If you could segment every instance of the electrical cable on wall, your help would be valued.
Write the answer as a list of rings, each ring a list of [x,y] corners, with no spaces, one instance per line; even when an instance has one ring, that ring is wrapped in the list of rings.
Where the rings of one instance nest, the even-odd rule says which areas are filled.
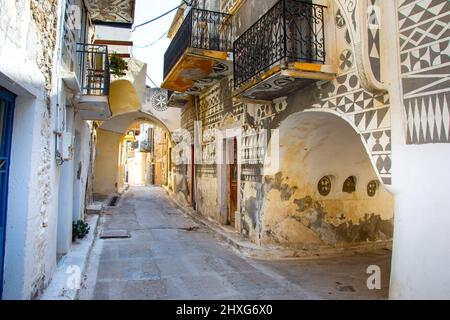
[[[144,26],[153,22],[165,16],[182,7],[184,5],[182,4],[164,13],[157,17],[140,24],[136,26],[132,29],[132,33],[133,32],[138,28]],[[182,0],[185,5],[189,7],[191,7],[194,1],[195,0],[192,0],[189,2],[185,0]]]
[[[133,45],[133,47],[140,49],[148,48],[154,45],[164,38],[164,36],[166,36],[168,34],[169,30],[168,30],[156,40],[153,42],[147,45],[143,46],[141,46]]]
[[[157,85],[155,83],[148,74],[146,75],[147,77],[156,88],[160,89],[161,88]]]
[[[132,31],[133,32],[138,28],[144,26],[153,22],[167,15],[180,8],[183,5],[180,5],[161,15],[157,17],[145,22],[138,25],[133,28]]]

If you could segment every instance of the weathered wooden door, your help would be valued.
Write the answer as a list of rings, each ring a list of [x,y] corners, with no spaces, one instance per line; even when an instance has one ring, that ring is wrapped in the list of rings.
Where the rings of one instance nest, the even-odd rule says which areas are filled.
[[[8,186],[10,161],[10,155],[12,135],[15,96],[11,93],[0,87],[0,299],[2,295],[3,283],[4,255],[5,241],[5,235],[7,212]]]
[[[238,168],[237,145],[237,140],[238,139],[234,138],[233,142],[230,146],[232,149],[230,153],[233,155],[232,162],[229,166],[229,172],[230,194],[230,225],[234,227],[236,226],[236,213],[238,206],[237,207],[238,201]]]

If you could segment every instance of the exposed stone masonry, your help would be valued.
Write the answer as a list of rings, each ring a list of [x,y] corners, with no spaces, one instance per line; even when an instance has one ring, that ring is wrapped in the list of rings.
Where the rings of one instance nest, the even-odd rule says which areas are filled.
[[[40,262],[45,261],[45,255],[47,251],[48,241],[48,209],[52,192],[51,187],[51,177],[50,177],[52,158],[51,152],[52,122],[52,107],[51,94],[53,82],[54,53],[55,55],[58,14],[58,0],[44,0],[46,1],[31,0],[30,5],[37,33],[37,53],[36,62],[45,79],[45,100],[46,108],[39,109],[41,113],[40,140],[40,159],[38,171],[38,185],[41,192],[39,198],[39,228],[35,245],[36,248],[34,260]],[[39,294],[49,280],[45,276],[48,271],[45,263],[36,263],[34,265],[31,297]]]
[[[32,15],[36,25],[38,40],[37,46],[38,48],[37,64],[46,79],[45,87],[47,95],[47,106],[50,111],[50,92],[52,84],[53,61],[54,53],[56,45],[56,41],[58,14],[57,10],[58,2],[57,0],[31,0],[30,4]]]

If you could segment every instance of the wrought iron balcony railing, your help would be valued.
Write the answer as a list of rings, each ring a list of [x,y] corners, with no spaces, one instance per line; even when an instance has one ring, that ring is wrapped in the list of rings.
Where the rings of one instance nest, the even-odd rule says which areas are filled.
[[[81,76],[81,87],[83,95],[105,96],[109,96],[110,82],[110,69],[109,62],[108,47],[105,45],[79,44],[77,50],[79,61],[79,65]]]
[[[228,14],[192,8],[188,14],[177,32],[165,54],[164,59],[164,79],[169,73],[188,48],[202,49],[225,52],[232,52],[232,32],[231,21]]]
[[[259,74],[281,61],[288,63],[295,62],[325,63],[324,11],[326,7],[298,0],[281,0],[234,42],[234,83],[236,88],[246,83]]]

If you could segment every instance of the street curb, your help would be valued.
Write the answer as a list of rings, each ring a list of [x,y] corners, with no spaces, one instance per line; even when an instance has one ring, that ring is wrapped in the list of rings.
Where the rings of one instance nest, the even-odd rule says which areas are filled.
[[[173,193],[165,189],[170,200],[191,219],[213,231],[217,236],[227,244],[235,251],[247,257],[262,260],[307,260],[323,258],[327,258],[335,256],[349,256],[366,253],[378,250],[383,250],[392,251],[392,241],[380,241],[369,244],[350,245],[339,247],[322,246],[311,249],[293,249],[276,246],[260,246],[244,238],[237,233],[226,230],[215,222],[209,220],[196,213],[192,208],[188,208],[178,202],[172,195]]]
[[[81,277],[85,272],[87,265],[87,261],[96,238],[100,217],[99,213],[94,215],[86,215],[86,221],[90,227],[90,231],[86,238],[74,244],[69,252],[61,260],[58,264],[51,281],[49,285],[44,292],[39,298],[39,300],[76,300],[78,296],[80,288],[73,289],[67,288],[67,283],[70,278],[78,275]],[[75,271],[74,267],[80,268]],[[80,283],[82,283],[82,279],[80,277]]]

